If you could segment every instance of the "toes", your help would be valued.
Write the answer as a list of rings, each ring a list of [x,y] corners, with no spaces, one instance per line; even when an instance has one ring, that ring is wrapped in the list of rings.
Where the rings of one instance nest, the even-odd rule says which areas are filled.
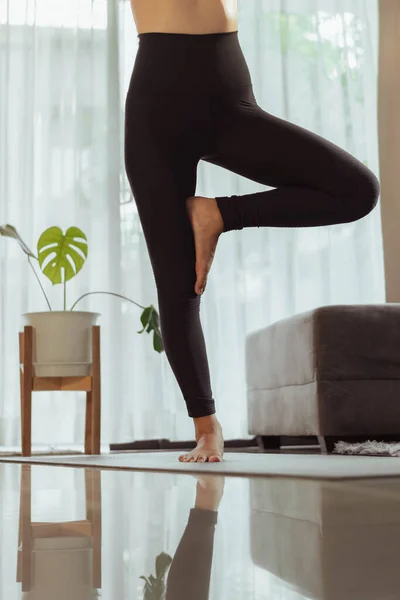
[[[214,456],[210,456],[209,461],[210,462],[222,462],[222,457],[218,455],[212,455]]]
[[[222,462],[222,456],[217,454],[208,456],[204,454],[188,454],[179,456],[179,461],[181,462],[190,463],[194,462],[198,463],[215,462]]]
[[[206,286],[207,280],[207,274],[205,273],[203,274],[198,274],[196,283],[195,288],[195,290],[196,294],[201,295],[204,291]]]
[[[189,458],[188,462],[192,462],[201,463],[207,462],[207,456],[203,455],[194,455]]]
[[[206,455],[202,454],[199,454],[197,458],[197,462],[202,463],[207,462],[207,460],[208,460]]]

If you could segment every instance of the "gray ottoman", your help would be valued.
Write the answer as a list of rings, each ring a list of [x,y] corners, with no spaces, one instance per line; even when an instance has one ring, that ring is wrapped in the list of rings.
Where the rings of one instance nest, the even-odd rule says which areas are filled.
[[[373,305],[339,305],[322,307],[282,320],[249,335],[246,344],[249,433],[268,439],[269,436],[322,436],[326,440],[338,438],[351,440],[360,438],[389,439],[400,439],[400,303]]]

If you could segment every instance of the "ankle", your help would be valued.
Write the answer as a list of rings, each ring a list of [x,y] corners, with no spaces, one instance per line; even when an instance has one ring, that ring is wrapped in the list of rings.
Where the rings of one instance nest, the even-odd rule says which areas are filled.
[[[196,437],[203,435],[212,434],[223,431],[222,430],[221,426],[215,414],[207,416],[198,418],[194,418],[194,422]]]

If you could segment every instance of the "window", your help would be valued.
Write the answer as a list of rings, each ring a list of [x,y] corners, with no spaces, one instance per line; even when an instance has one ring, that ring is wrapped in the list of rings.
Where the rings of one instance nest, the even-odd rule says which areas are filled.
[[[0,24],[19,25],[33,25],[45,27],[70,28],[95,29],[105,29],[107,25],[107,0],[0,0]]]

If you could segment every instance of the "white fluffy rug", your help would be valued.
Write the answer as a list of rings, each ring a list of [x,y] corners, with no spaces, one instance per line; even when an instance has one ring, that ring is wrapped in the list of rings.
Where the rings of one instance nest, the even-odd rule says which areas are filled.
[[[335,444],[335,448],[334,450],[335,454],[350,455],[379,456],[400,457],[400,443],[391,442],[393,443],[380,442],[369,440],[362,443],[349,443],[341,441]]]

